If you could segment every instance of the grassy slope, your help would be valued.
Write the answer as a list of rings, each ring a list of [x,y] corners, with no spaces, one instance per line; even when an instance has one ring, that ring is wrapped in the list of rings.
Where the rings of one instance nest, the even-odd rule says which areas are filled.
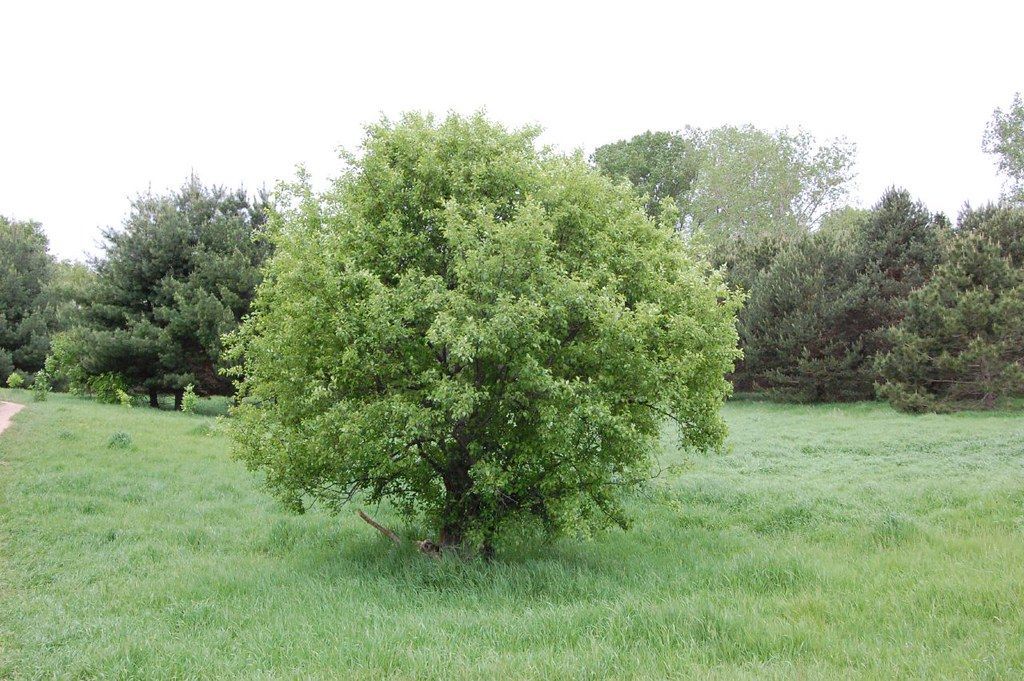
[[[726,410],[732,433],[726,454],[695,457],[667,492],[637,506],[637,527],[629,533],[611,532],[590,542],[563,541],[552,547],[517,551],[492,566],[428,560],[393,549],[357,519],[288,515],[263,493],[253,476],[226,457],[228,446],[212,419],[103,406],[56,395],[44,404],[30,403],[0,440],[0,677],[61,676],[305,678],[598,677],[1020,677],[1024,670],[1024,417],[1012,414],[906,417],[877,405],[800,407],[737,401]],[[135,441],[131,450],[107,448],[108,438],[121,429]],[[668,447],[667,460],[683,460]]]

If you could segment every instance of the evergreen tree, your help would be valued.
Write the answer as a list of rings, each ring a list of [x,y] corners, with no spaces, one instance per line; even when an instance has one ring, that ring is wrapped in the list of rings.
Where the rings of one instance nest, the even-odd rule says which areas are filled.
[[[34,374],[42,368],[48,349],[53,320],[46,310],[46,289],[53,273],[53,261],[47,250],[48,241],[39,222],[13,220],[0,216],[0,384],[5,384],[8,375],[16,369],[26,374]]]
[[[736,252],[744,256],[732,269],[750,289],[749,302],[739,316],[739,330],[744,357],[735,374],[736,386],[748,390],[767,390],[779,397],[801,401],[820,401],[870,399],[874,393],[876,355],[888,347],[884,330],[904,317],[909,293],[927,280],[941,256],[941,244],[950,227],[944,217],[934,216],[904,190],[890,189],[870,212],[849,212],[826,219],[821,230],[779,248],[773,260],[768,246],[748,251],[741,246]],[[771,263],[759,272],[757,263]]]
[[[1024,392],[1024,262],[1021,257],[1024,240],[1024,209],[990,206],[977,211],[968,210],[961,217],[958,231],[949,241],[943,262],[929,281],[909,296],[906,316],[886,334],[892,349],[877,360],[883,382],[878,391],[896,407],[912,411],[943,410],[962,404],[992,408],[1000,398]]]
[[[737,372],[743,387],[766,390],[779,397],[800,401],[856,400],[871,397],[873,387],[870,361],[862,338],[875,327],[877,316],[868,282],[862,277],[861,255],[848,241],[829,231],[806,236],[782,250],[753,288],[738,325],[745,358]]]
[[[221,375],[221,337],[234,329],[249,308],[268,247],[258,236],[265,219],[265,197],[249,198],[245,192],[204,187],[194,176],[179,190],[164,196],[145,194],[136,199],[122,229],[106,230],[104,256],[95,263],[96,281],[81,325],[63,337],[55,350],[55,366],[76,380],[114,374],[124,380],[129,389],[147,391],[154,407],[159,393],[174,393],[178,407],[186,385],[193,385],[203,394],[230,393],[231,383]]]

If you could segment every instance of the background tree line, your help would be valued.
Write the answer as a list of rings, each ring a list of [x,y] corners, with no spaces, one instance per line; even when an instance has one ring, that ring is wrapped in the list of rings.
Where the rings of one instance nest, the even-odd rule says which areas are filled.
[[[858,400],[882,396],[903,409],[942,409],[960,403],[988,406],[1022,391],[1022,247],[1024,230],[1024,105],[1018,93],[1007,110],[996,109],[982,141],[1007,181],[999,203],[963,210],[955,225],[914,199],[905,189],[891,188],[867,211],[846,206],[856,157],[853,145],[841,139],[819,143],[806,131],[767,131],[748,126],[649,132],[597,148],[590,162],[605,175],[632,183],[650,217],[671,223],[748,298],[737,323],[744,358],[731,376],[737,388],[800,401]],[[271,246],[261,236],[270,206],[266,195],[206,186],[193,177],[175,192],[137,196],[121,227],[104,231],[102,253],[88,264],[55,261],[39,223],[0,218],[0,381],[30,385],[35,377],[110,400],[141,393],[156,407],[160,394],[173,395],[178,406],[189,385],[200,394],[230,394],[221,340],[247,313]]]
[[[763,131],[749,126],[675,132],[650,132],[597,148],[591,160],[605,175],[629,181],[645,197],[647,214],[663,220],[667,211],[685,237],[699,245],[708,260],[725,271],[729,282],[749,295],[737,321],[744,358],[731,376],[737,388],[797,401],[835,401],[883,398],[907,410],[943,410],[959,405],[991,407],[1002,398],[1024,394],[1024,274],[1020,252],[1024,243],[1024,109],[1019,94],[1008,111],[996,110],[984,137],[984,148],[997,156],[997,164],[1008,180],[1000,202],[977,209],[965,206],[955,225],[899,188],[889,189],[869,211],[844,206],[853,172],[854,147],[840,139],[818,144],[807,132]]]
[[[160,394],[173,395],[178,409],[188,386],[199,394],[230,394],[233,386],[223,375],[222,336],[233,330],[248,311],[269,246],[259,235],[267,216],[267,195],[205,186],[193,176],[180,189],[161,195],[146,192],[134,200],[121,228],[104,230],[101,254],[87,265],[56,262],[47,251],[47,240],[37,222],[0,221],[0,267],[4,272],[0,303],[0,379],[26,385],[36,380],[52,381],[60,388],[92,393],[106,401],[126,401],[136,394],[147,395],[151,406],[158,406]]]

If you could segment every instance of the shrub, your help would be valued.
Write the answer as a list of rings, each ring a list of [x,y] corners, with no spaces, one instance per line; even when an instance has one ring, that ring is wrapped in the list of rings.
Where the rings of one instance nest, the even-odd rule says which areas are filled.
[[[121,395],[127,393],[128,386],[124,378],[118,374],[114,373],[106,373],[93,376],[89,376],[86,380],[87,391],[96,396],[97,401],[108,404],[122,404]]]
[[[14,389],[22,388],[25,382],[23,375],[17,371],[13,371],[7,378],[7,387]]]
[[[33,380],[32,386],[34,401],[45,401],[51,388],[50,378],[44,370],[40,370],[35,376]]]
[[[129,433],[122,431],[117,431],[110,436],[107,445],[109,449],[128,449],[132,447],[133,441],[131,436]]]
[[[190,384],[185,387],[181,401],[181,412],[188,414],[194,414],[200,398],[195,394],[194,385]]]
[[[622,496],[648,480],[665,417],[677,421],[683,446],[717,447],[725,432],[718,410],[730,387],[723,377],[736,358],[735,295],[693,258],[670,226],[652,223],[629,188],[602,177],[579,159],[535,151],[536,130],[509,132],[479,116],[443,120],[413,115],[370,127],[363,154],[327,194],[316,196],[302,178],[281,197],[284,207],[268,228],[276,247],[250,316],[231,345],[235,356],[244,358],[241,402],[231,423],[240,459],[264,473],[271,489],[298,511],[312,498],[336,511],[357,493],[370,504],[386,498],[406,517],[422,516],[438,533],[439,544],[491,548],[502,530],[526,523],[552,533],[627,522]]]

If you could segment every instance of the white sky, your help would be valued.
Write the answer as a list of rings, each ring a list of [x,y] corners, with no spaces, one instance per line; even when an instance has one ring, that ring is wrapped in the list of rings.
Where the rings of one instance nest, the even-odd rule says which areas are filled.
[[[94,251],[101,226],[120,224],[131,196],[149,187],[160,191],[180,185],[193,169],[204,182],[255,188],[289,176],[300,161],[321,179],[338,170],[334,149],[358,145],[364,123],[408,109],[471,112],[480,108],[507,125],[539,123],[547,130],[542,140],[567,151],[592,148],[645,130],[751,122],[759,127],[803,126],[819,137],[843,135],[858,144],[858,181],[853,203],[870,206],[890,183],[904,185],[933,208],[955,215],[965,200],[977,203],[997,197],[1000,186],[992,160],[979,149],[984,128],[995,106],[1007,107],[1015,91],[1024,89],[1024,2],[1000,2],[697,3],[427,2],[220,3],[208,2],[3,2],[0,6],[0,214],[43,222],[56,255],[75,258]]]

